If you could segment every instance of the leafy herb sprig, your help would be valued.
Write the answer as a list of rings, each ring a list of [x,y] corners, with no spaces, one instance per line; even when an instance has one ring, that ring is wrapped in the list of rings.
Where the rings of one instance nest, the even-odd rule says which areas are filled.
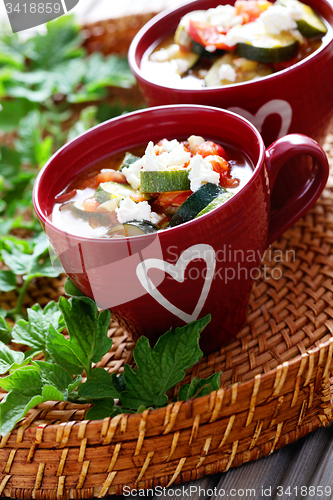
[[[12,350],[3,343],[0,347],[0,374],[9,374],[0,379],[0,387],[8,392],[0,404],[0,434],[5,436],[32,407],[49,400],[92,404],[86,415],[87,419],[101,419],[121,413],[132,413],[141,412],[148,408],[157,408],[165,406],[168,402],[167,392],[184,379],[186,371],[199,361],[202,355],[199,345],[200,334],[211,319],[207,316],[183,327],[171,329],[162,336],[152,349],[146,337],[139,338],[133,352],[136,368],[125,365],[123,375],[111,374],[103,368],[95,366],[110,349],[113,341],[107,335],[110,322],[110,312],[106,310],[99,312],[94,301],[87,297],[61,298],[58,304],[51,302],[43,309],[37,304],[28,310],[28,320],[18,320],[12,331],[13,341],[31,348],[24,353]],[[218,389],[221,373],[217,373],[206,379],[199,379],[195,377],[189,385],[184,385],[179,392],[179,400],[194,398]],[[32,356],[44,352],[44,361],[35,361]],[[61,333],[66,326],[68,333],[68,338]],[[0,328],[5,326],[0,322]]]
[[[64,16],[46,25],[46,32],[23,41],[18,34],[7,34],[4,30],[0,36],[0,137],[2,144],[0,148],[0,259],[9,267],[0,271],[0,292],[18,291],[17,307],[8,312],[0,311],[0,315],[6,315],[14,319],[22,315],[22,305],[25,293],[32,279],[38,276],[56,277],[60,271],[52,270],[46,251],[46,240],[44,236],[36,236],[41,239],[37,245],[33,239],[26,244],[20,239],[9,236],[14,230],[27,229],[33,238],[41,232],[41,227],[34,213],[32,205],[32,190],[34,181],[39,169],[59,147],[94,125],[132,109],[119,103],[109,105],[105,99],[111,86],[130,88],[135,81],[125,58],[117,55],[105,56],[100,53],[88,54],[83,46],[83,35],[72,16]]]

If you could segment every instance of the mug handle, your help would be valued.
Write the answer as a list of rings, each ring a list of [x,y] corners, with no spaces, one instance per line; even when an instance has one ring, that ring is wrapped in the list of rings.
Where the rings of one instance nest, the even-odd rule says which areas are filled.
[[[316,141],[308,137],[301,134],[290,134],[279,139],[269,146],[265,152],[266,160],[266,166],[268,173],[270,189],[271,192],[279,172],[288,160],[301,154],[309,155],[314,160],[314,166],[310,176],[302,188],[291,197],[284,205],[271,215],[267,243],[268,246],[277,239],[312,207],[320,195],[324,188],[328,179],[329,171],[329,165],[327,157],[325,153]]]

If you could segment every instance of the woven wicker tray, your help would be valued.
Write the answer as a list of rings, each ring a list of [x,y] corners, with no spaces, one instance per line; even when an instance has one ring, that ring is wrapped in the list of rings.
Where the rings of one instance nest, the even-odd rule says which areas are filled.
[[[123,486],[128,485],[134,488],[150,488],[184,482],[228,469],[269,454],[333,420],[329,377],[332,371],[333,333],[333,179],[331,175],[327,188],[316,205],[305,217],[273,244],[263,263],[266,267],[266,278],[255,281],[250,301],[247,324],[234,341],[218,351],[205,356],[186,376],[185,383],[195,376],[206,377],[222,369],[221,389],[207,396],[185,402],[178,402],[160,410],[146,411],[139,415],[121,415],[101,421],[85,421],[87,407],[59,402],[43,403],[29,413],[12,432],[0,441],[0,495],[13,498],[42,499],[103,497],[109,494],[121,494]],[[124,363],[131,363],[134,344],[127,332],[113,321],[108,332],[113,339],[113,348],[99,363],[111,373],[122,371]],[[50,280],[40,279],[31,284],[25,306],[38,302],[43,305],[63,294],[64,278]],[[0,295],[0,307],[12,308],[16,298],[13,292]],[[325,146],[333,163],[333,136],[329,135]]]

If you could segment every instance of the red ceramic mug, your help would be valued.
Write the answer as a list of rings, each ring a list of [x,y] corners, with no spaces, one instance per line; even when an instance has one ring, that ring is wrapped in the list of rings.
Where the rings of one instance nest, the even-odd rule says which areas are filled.
[[[237,113],[249,120],[257,127],[267,146],[280,137],[292,133],[301,133],[313,138],[322,146],[327,134],[333,125],[333,97],[332,86],[333,64],[333,3],[326,0],[304,0],[310,5],[327,21],[328,30],[319,49],[307,58],[284,70],[256,80],[223,86],[197,89],[170,88],[167,83],[157,84],[150,81],[148,76],[141,68],[142,57],[167,36],[173,33],[184,15],[194,10],[205,10],[223,4],[234,4],[235,0],[195,0],[177,8],[167,10],[155,17],[142,28],[133,40],[129,52],[129,63],[147,103],[151,106],[174,104],[196,104],[220,107]],[[310,168],[307,163],[299,161],[289,165],[278,179],[274,192],[274,207],[292,195],[295,185],[299,187],[306,181]]]
[[[153,342],[170,327],[180,326],[210,313],[213,319],[202,335],[201,346],[207,352],[218,349],[235,335],[245,322],[248,302],[252,284],[261,256],[269,244],[277,238],[312,206],[324,188],[328,175],[328,162],[325,154],[316,142],[305,136],[294,134],[278,140],[266,150],[260,134],[250,122],[233,113],[210,107],[186,105],[150,108],[118,117],[102,124],[81,135],[58,151],[43,168],[36,181],[33,194],[35,210],[54,249],[67,273],[82,291],[95,299],[102,308],[110,308],[133,333],[135,337],[144,334]],[[193,134],[221,143],[231,144],[246,154],[254,168],[253,175],[243,188],[224,204],[211,212],[181,225],[152,234],[121,239],[94,239],[71,235],[53,224],[51,215],[55,196],[67,186],[71,179],[85,168],[112,154],[165,138],[183,139]],[[287,203],[270,218],[270,192],[279,171],[287,160],[300,154],[311,155],[314,164],[313,171],[305,184]]]

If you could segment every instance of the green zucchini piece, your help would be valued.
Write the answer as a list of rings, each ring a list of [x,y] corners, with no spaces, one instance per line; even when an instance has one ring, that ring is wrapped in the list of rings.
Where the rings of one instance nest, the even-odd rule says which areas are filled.
[[[296,21],[298,29],[303,36],[307,38],[311,38],[325,35],[327,32],[327,28],[319,16],[315,13],[311,7],[301,2],[297,1],[298,6],[302,9],[303,12],[301,20]],[[276,4],[284,6],[288,6],[290,2],[287,0],[277,0]]]
[[[118,182],[108,181],[110,182],[101,183],[95,192],[94,196],[96,201],[101,204],[111,199],[116,197],[125,198],[138,193],[138,192],[133,189],[130,185],[117,183]]]
[[[190,196],[184,202],[173,216],[169,224],[169,227],[173,227],[186,222],[195,218],[198,213],[199,213],[219,195],[220,193],[226,191],[221,186],[209,183],[202,186],[195,192]]]
[[[220,193],[217,197],[202,210],[196,216],[196,218],[206,214],[210,212],[223,204],[232,197],[234,193],[229,192],[225,190],[224,191]]]
[[[77,202],[73,202],[71,207],[73,214],[83,219],[88,219],[92,217],[102,217],[106,215],[105,213],[91,212],[84,209],[83,203]]]
[[[141,235],[153,233],[158,231],[158,227],[151,223],[147,221],[131,221],[115,226],[107,233],[110,235],[116,235],[128,237]]]
[[[266,64],[283,62],[288,60],[295,56],[298,49],[299,43],[291,33],[287,32],[283,32],[278,35],[271,35],[257,30],[256,23],[254,22],[243,25],[242,29],[246,32],[247,37],[252,41],[250,42],[236,44],[236,52],[239,56]]]
[[[123,168],[127,168],[141,158],[137,156],[130,153],[131,152],[126,152],[123,161],[118,170],[121,171],[122,171]]]
[[[204,80],[206,87],[213,87],[232,84],[230,83],[239,83],[251,80],[255,78],[269,75],[273,73],[272,68],[256,61],[245,60],[243,65],[238,67],[234,62],[235,59],[240,59],[238,55],[229,53],[216,60],[207,73]],[[231,82],[225,79],[220,81],[219,71],[222,64],[228,64],[234,68],[236,72],[236,78],[235,82]]]
[[[182,191],[190,189],[190,181],[188,178],[189,171],[185,169],[179,170],[155,171],[140,171],[140,191],[143,193],[159,193],[175,191]]]

